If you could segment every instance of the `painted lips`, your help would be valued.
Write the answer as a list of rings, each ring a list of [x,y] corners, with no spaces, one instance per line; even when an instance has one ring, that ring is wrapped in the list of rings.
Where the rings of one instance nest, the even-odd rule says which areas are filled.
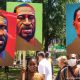
[[[0,45],[1,47],[4,43],[4,41],[3,37],[0,37]]]
[[[0,45],[1,47],[4,43],[4,41],[0,41]]]
[[[32,35],[32,29],[27,29],[29,30],[22,30],[22,34],[23,36],[27,36]]]

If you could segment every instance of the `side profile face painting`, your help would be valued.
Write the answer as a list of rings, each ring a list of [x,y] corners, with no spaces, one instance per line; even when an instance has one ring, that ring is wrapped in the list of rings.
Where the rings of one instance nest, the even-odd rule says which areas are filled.
[[[73,22],[73,26],[74,24],[77,34],[77,35],[80,39],[80,7],[75,13],[74,17],[75,17],[74,21]]]
[[[18,16],[17,17],[17,34],[27,41],[29,41],[34,37],[35,31],[35,12],[33,8],[33,7],[28,4],[24,4],[16,8],[16,12]]]
[[[0,53],[4,50],[6,45],[7,39],[7,19],[1,15],[0,16]]]

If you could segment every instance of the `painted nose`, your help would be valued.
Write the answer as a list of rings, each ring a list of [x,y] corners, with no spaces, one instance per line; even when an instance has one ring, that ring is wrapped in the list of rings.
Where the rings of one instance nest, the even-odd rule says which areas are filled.
[[[32,24],[31,23],[28,18],[26,18],[23,23],[23,24],[28,25]]]
[[[5,31],[1,30],[0,31],[0,36],[2,36],[6,34]]]

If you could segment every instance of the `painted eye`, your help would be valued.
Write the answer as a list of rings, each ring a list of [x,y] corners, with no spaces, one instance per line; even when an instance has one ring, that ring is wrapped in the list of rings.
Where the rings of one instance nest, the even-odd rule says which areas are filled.
[[[3,25],[0,25],[0,29],[4,29],[7,30],[7,26]]]
[[[29,15],[28,18],[30,20],[35,19],[34,15]]]
[[[7,27],[8,26],[3,26],[2,29],[6,29]]]
[[[25,16],[24,15],[21,15],[17,16],[17,19],[22,20],[26,19],[25,18]]]
[[[80,22],[80,18],[78,18],[79,23]]]

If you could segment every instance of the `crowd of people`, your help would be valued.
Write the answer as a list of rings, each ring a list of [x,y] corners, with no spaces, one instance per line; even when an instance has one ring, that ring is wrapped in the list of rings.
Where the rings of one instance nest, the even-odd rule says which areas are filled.
[[[44,53],[43,51],[37,52],[37,54],[35,58],[31,58],[27,60],[27,67],[25,72],[26,76],[26,80],[76,80],[80,80],[80,67],[78,66],[79,58],[78,60],[78,55],[73,53],[79,53],[80,51],[80,44],[79,46],[80,42],[80,6],[76,11],[75,9],[74,16],[73,25],[75,29],[77,34],[77,38],[69,45],[67,47],[67,56],[59,56],[57,59],[57,65],[59,66],[60,70],[59,70],[57,75],[55,79],[54,79],[53,72],[52,60],[49,58],[49,54],[48,52]],[[18,37],[22,38],[28,42],[31,43],[30,48],[29,47],[28,45],[25,45],[25,49],[26,48],[30,50],[32,48],[32,44],[35,43],[36,43],[35,46],[36,48],[34,49],[39,49],[37,48],[41,49],[38,47],[41,47],[37,41],[34,37],[36,25],[35,22],[36,22],[35,15],[35,11],[33,7],[27,4],[26,6],[26,4],[22,4],[15,8],[14,12],[17,13],[17,31]],[[24,71],[23,69],[22,72]],[[20,43],[18,44],[20,45]],[[19,47],[20,50],[20,46]]]
[[[58,66],[60,67],[60,71],[59,69],[56,79],[57,80],[80,80],[80,67],[78,67],[79,58],[78,57],[76,54],[70,54],[68,57],[64,56],[62,56],[58,57],[57,62],[58,60]]]
[[[25,79],[26,80],[80,80],[80,68],[78,64],[78,63],[80,60],[80,59],[79,59],[77,54],[73,54],[75,53],[79,53],[80,51],[80,44],[79,46],[80,40],[80,9],[79,7],[76,11],[75,9],[73,24],[77,34],[77,37],[74,42],[73,42],[69,45],[67,47],[67,55],[69,56],[59,56],[57,59],[57,64],[60,69],[59,70],[57,74],[56,78],[54,78],[53,69],[53,64],[51,63],[54,63],[52,59],[50,58],[49,54],[50,54],[49,52],[39,51],[37,53],[35,58],[31,58],[31,56],[27,61],[26,69],[25,71],[22,67],[21,71],[21,75],[20,79],[22,80],[22,75],[24,71],[26,76]],[[16,46],[17,44],[17,50],[42,50],[42,46],[38,39],[33,35],[35,35],[36,27],[36,19],[35,12],[36,14],[35,10],[36,11],[31,5],[27,4],[19,4],[21,5],[16,6],[14,10],[14,14],[15,13],[17,14],[16,18],[17,16],[17,20],[16,24],[17,22],[16,28],[17,26],[16,30],[17,38],[16,36],[17,41],[15,42],[17,42]],[[10,59],[8,53],[7,55],[5,49],[7,42],[7,40],[9,36],[8,35],[8,22],[6,17],[2,15],[2,12],[0,15],[0,53],[1,63],[3,66],[6,62],[7,65],[9,63],[10,64],[12,63],[12,59],[10,55]],[[5,66],[5,73],[10,71],[8,66]],[[16,66],[16,59],[14,62],[14,67]],[[17,64],[19,64],[19,60],[18,62]],[[2,60],[5,59],[5,61]],[[3,56],[6,55],[8,56]],[[25,46],[22,46],[23,45]]]
[[[27,60],[26,71],[25,70],[22,69],[21,72],[21,74],[25,71],[26,77],[26,79],[24,80],[80,80],[80,68],[78,64],[80,60],[76,54],[71,54],[68,56],[60,56],[56,59],[57,61],[57,65],[59,68],[59,72],[58,70],[56,77],[53,72],[54,72],[53,65],[52,66],[53,62],[53,61],[49,56],[50,53],[46,52],[45,54],[43,51],[39,51],[41,52],[37,52],[37,54],[35,58],[31,57]]]
[[[32,57],[28,59],[27,64],[26,71],[24,70],[22,68],[21,73],[21,74],[25,71],[26,76],[26,80],[53,80],[52,77],[52,64],[50,59],[48,58],[49,54],[47,51],[46,55],[47,53],[47,58],[44,52],[43,51],[39,51],[41,52],[38,52],[35,58],[32,58]]]

